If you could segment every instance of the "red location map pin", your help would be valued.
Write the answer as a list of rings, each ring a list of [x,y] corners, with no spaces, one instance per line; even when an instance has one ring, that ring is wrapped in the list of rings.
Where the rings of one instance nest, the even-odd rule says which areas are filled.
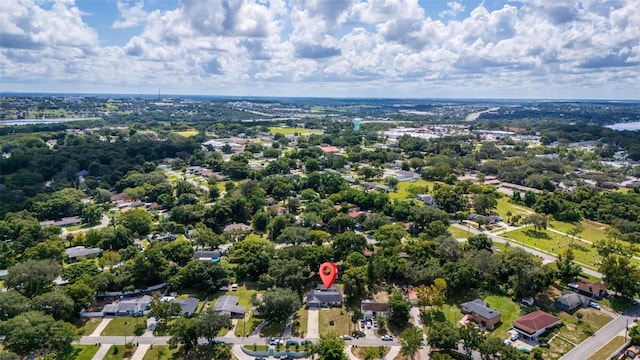
[[[331,262],[326,262],[320,265],[320,276],[326,288],[329,289],[334,282],[337,276],[338,271],[336,265]]]

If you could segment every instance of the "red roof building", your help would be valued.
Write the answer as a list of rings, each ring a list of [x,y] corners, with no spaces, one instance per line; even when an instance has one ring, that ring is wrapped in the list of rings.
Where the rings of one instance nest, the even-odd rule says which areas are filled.
[[[338,147],[332,146],[321,146],[320,149],[321,149],[323,153],[338,153],[341,151]]]
[[[559,323],[561,319],[555,316],[541,310],[537,310],[518,319],[513,324],[514,329],[524,337],[527,339],[535,340],[546,331],[554,327]]]

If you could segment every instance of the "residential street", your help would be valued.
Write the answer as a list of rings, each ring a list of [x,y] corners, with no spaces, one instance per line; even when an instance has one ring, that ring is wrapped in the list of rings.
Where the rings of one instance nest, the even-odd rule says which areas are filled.
[[[562,357],[561,360],[582,360],[586,359],[618,335],[624,335],[625,326],[633,324],[635,318],[640,315],[640,305],[637,305],[622,315],[610,322],[593,335]]]

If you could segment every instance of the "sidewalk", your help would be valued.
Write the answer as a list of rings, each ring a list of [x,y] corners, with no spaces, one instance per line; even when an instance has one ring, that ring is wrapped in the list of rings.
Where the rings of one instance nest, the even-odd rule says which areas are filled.
[[[88,336],[95,337],[101,336],[102,331],[103,331],[112,319],[113,318],[103,318],[101,322],[92,333],[92,334]]]
[[[150,345],[148,344],[140,344],[134,353],[131,358],[131,360],[141,360],[145,357],[144,356],[150,347]]]
[[[101,345],[101,346],[93,357],[92,360],[102,360],[107,354],[112,345],[108,344],[104,345]]]

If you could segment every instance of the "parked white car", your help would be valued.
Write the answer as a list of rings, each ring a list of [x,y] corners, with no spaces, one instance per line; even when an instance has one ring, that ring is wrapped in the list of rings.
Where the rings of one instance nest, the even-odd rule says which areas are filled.
[[[601,310],[601,308],[599,304],[593,301],[590,301],[589,304],[589,306],[598,310]]]

